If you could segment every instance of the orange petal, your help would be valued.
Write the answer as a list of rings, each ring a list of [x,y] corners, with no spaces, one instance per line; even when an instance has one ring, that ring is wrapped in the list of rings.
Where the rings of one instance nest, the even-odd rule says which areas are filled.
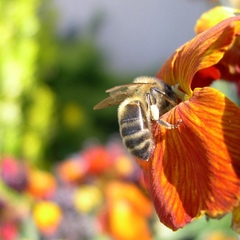
[[[183,227],[188,223],[205,212],[211,217],[216,217],[226,212],[231,211],[233,207],[237,205],[240,194],[240,109],[220,92],[211,88],[207,87],[202,89],[195,89],[192,97],[188,100],[181,103],[171,111],[165,114],[162,118],[169,122],[173,123],[182,118],[182,121],[177,129],[167,130],[163,127],[156,124],[153,126],[154,136],[156,143],[156,148],[152,158],[149,162],[148,169],[146,173],[150,191],[158,215],[162,223],[174,230]]]
[[[210,67],[219,62],[219,61],[223,56],[225,51],[229,48],[232,43],[234,39],[236,29],[235,28],[235,22],[240,21],[240,16],[236,17],[229,18],[223,21],[211,28],[194,37],[193,39],[185,44],[177,50],[163,66],[157,75],[161,79],[171,85],[175,85],[179,83],[184,92],[191,97],[192,93],[191,86],[192,80],[196,72],[202,69]]]
[[[200,18],[198,20],[195,26],[195,32],[198,34],[212,27],[222,21],[228,18],[233,17],[240,13],[240,10],[238,9],[227,7],[222,6],[218,6],[202,14]]]

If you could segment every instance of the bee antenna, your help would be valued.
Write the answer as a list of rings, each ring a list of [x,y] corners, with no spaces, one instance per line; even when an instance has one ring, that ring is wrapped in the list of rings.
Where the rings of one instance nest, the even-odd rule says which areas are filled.
[[[158,93],[163,95],[163,96],[171,105],[175,106],[178,104],[176,102],[169,97],[166,93],[166,92],[163,91],[158,88],[151,88],[150,90],[152,95],[154,96],[153,90],[154,91],[156,91]]]

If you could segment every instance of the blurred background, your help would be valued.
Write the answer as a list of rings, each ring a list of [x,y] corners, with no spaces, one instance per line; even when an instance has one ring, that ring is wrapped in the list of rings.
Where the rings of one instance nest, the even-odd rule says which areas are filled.
[[[0,7],[0,174],[0,240],[26,239],[64,239],[68,240],[91,239],[219,239],[238,239],[230,229],[230,217],[225,217],[222,221],[202,219],[175,233],[161,225],[156,216],[143,182],[141,171],[123,147],[118,134],[117,107],[97,111],[93,111],[93,106],[106,97],[105,90],[114,86],[131,82],[136,76],[147,75],[154,76],[164,62],[178,47],[194,36],[194,25],[202,13],[218,4],[239,4],[238,1],[171,0],[165,1],[152,0],[148,2],[141,0],[124,1],[90,0],[0,0]],[[236,86],[222,81],[218,87],[237,103],[238,101]]]

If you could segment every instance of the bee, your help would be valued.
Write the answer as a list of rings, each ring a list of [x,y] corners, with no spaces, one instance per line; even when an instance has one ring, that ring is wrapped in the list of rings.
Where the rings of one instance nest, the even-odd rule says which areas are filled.
[[[138,77],[130,84],[118,86],[112,88],[106,91],[110,95],[94,107],[95,110],[109,107],[120,103],[118,110],[118,118],[120,134],[124,144],[131,154],[140,159],[148,161],[155,147],[155,143],[152,134],[152,121],[155,121],[168,129],[178,128],[181,119],[175,124],[171,124],[160,118],[163,114],[167,112],[175,106],[176,106],[177,97],[171,87],[159,79],[152,77]]]

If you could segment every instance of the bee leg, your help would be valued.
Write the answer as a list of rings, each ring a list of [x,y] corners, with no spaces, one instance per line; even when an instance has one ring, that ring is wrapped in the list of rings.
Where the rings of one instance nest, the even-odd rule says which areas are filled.
[[[171,129],[178,128],[178,127],[182,121],[182,119],[179,119],[177,123],[175,124],[171,124],[165,121],[166,120],[158,119],[156,122],[161,125],[168,129]]]
[[[150,88],[150,91],[149,96],[151,93],[152,99],[154,102],[155,105],[157,101],[156,99],[156,95],[157,91],[155,90],[158,88]],[[151,104],[153,104],[152,102]]]
[[[146,93],[146,99],[148,110],[149,111],[151,112],[151,106],[153,105],[151,100],[150,93]]]
[[[151,119],[157,121],[159,118],[160,113],[158,107],[157,107],[155,98],[153,95],[154,105],[151,100],[150,93],[146,93],[147,102],[148,106],[148,110],[150,113]]]

